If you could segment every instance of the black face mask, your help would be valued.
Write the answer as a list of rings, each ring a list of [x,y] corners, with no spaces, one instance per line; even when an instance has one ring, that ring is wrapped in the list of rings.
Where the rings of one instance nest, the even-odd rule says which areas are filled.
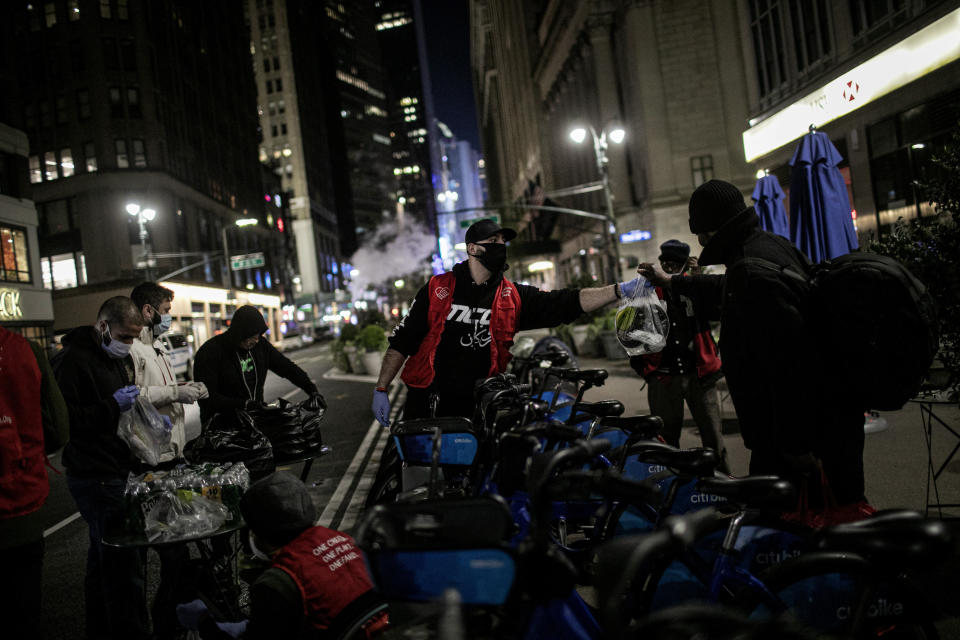
[[[490,243],[481,245],[485,248],[484,253],[475,256],[480,263],[493,274],[501,273],[507,267],[506,260],[506,245],[498,243]]]

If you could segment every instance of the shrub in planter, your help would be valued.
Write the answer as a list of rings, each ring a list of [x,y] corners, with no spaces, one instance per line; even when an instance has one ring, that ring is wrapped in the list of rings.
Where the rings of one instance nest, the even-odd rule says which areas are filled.
[[[381,352],[387,349],[388,341],[383,328],[377,325],[369,325],[360,330],[356,340],[358,347],[367,352]]]

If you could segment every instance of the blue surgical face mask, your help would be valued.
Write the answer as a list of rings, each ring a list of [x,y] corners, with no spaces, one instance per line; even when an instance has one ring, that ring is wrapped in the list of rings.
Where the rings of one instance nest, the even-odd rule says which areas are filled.
[[[132,345],[112,338],[110,332],[109,325],[106,325],[105,330],[101,332],[101,345],[105,352],[111,357],[117,359],[122,359],[128,356],[131,349]]]
[[[172,314],[161,314],[159,321],[153,325],[153,331],[155,336],[159,336],[170,330],[172,323]]]

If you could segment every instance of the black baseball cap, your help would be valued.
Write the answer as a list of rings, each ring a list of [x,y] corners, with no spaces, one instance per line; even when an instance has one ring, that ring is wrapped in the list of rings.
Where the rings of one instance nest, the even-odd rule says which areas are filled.
[[[501,228],[498,223],[490,219],[483,219],[476,222],[469,227],[464,238],[466,243],[476,243],[486,239],[494,235],[499,232],[503,234],[505,241],[509,241],[515,238],[517,234],[513,229],[507,228]]]

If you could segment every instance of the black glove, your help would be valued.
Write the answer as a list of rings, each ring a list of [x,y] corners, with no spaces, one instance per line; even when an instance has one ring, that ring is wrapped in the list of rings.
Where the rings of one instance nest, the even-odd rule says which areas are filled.
[[[243,410],[248,411],[252,411],[261,410],[265,408],[266,404],[260,401],[252,399],[247,399],[243,407]]]
[[[308,399],[304,402],[303,406],[309,410],[315,411],[324,410],[327,408],[327,404],[322,394],[318,391],[314,391],[309,395]]]

